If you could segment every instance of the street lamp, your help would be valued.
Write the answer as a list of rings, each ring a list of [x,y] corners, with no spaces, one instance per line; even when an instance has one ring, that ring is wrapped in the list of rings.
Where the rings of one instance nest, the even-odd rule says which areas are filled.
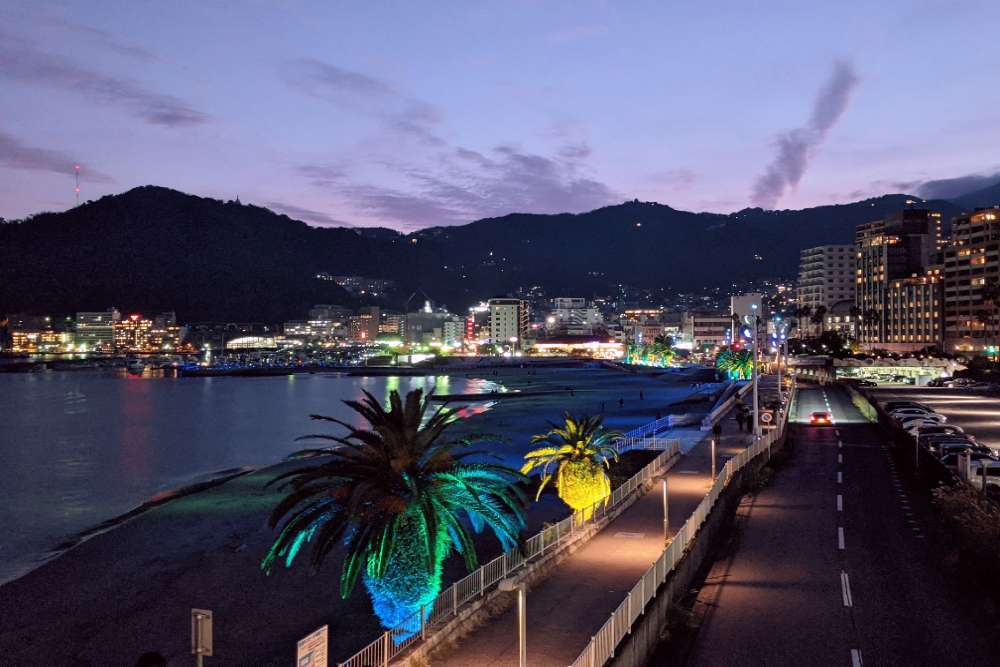
[[[508,578],[501,580],[498,584],[498,590],[505,592],[511,592],[516,590],[518,594],[518,615],[519,637],[519,667],[527,667],[526,646],[526,584],[513,578]]]
[[[654,482],[663,481],[663,525],[664,541],[665,545],[669,538],[668,500],[668,493],[667,478],[665,474],[663,475],[654,476]]]

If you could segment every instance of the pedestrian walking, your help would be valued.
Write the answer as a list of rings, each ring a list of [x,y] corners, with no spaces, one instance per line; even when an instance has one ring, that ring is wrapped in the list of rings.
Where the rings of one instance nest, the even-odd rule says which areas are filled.
[[[601,408],[602,413],[605,409],[605,402],[602,402],[601,407]]]
[[[639,393],[639,400],[642,401],[644,400],[643,393],[641,390]]]
[[[744,417],[742,411],[737,411],[735,417],[737,424],[738,432],[742,433],[743,431]]]
[[[624,400],[622,397],[619,401],[619,407],[621,410],[624,406]]]

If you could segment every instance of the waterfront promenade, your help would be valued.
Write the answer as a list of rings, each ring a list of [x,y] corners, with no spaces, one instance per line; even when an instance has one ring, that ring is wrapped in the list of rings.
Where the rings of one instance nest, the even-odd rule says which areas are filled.
[[[654,487],[576,552],[561,562],[552,574],[530,589],[527,594],[527,648],[529,664],[533,667],[565,667],[573,662],[663,550],[663,516],[661,491]],[[460,640],[456,648],[431,659],[433,667],[506,667],[518,663],[518,640],[516,607],[493,618],[489,624]],[[702,436],[667,474],[671,535],[684,524],[711,486],[711,455],[710,432],[699,432]],[[722,445],[717,448],[717,471],[751,442],[751,435],[737,433],[734,414],[731,410],[723,421]]]

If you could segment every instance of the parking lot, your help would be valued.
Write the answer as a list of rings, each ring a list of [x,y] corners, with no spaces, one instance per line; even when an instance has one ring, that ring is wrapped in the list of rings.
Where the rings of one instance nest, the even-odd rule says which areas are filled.
[[[870,394],[881,402],[896,400],[913,401],[924,404],[948,418],[947,423],[960,426],[980,443],[996,449],[1000,449],[1000,397],[968,392],[964,389],[950,388],[915,387],[901,384],[881,385],[877,388],[869,388]]]

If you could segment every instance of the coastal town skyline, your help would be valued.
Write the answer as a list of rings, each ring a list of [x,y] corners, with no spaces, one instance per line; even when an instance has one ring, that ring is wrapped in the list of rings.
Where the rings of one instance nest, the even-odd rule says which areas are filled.
[[[692,211],[730,212],[754,205],[782,209],[845,202],[897,191],[932,199],[953,197],[997,182],[1000,170],[994,158],[998,119],[976,98],[999,64],[991,50],[949,49],[947,54],[917,45],[959,43],[967,27],[997,11],[986,2],[945,9],[940,3],[881,3],[876,7],[816,8],[774,2],[741,10],[710,2],[695,8],[625,7],[611,3],[486,5],[457,11],[443,3],[393,13],[374,8],[225,5],[121,11],[109,3],[4,6],[1,79],[11,94],[2,101],[0,168],[4,175],[1,217],[12,219],[75,205],[74,166],[80,165],[81,202],[150,182],[224,200],[236,197],[318,225],[388,226],[405,231],[515,212],[579,212],[634,198]],[[934,89],[913,104],[913,90]]]

